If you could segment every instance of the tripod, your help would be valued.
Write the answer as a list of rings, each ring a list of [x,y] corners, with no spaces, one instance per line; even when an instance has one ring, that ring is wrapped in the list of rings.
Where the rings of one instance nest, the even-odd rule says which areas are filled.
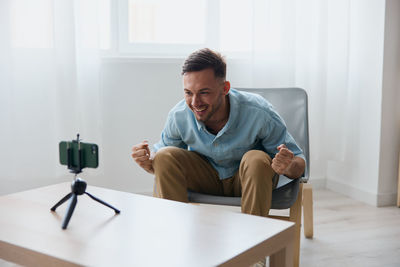
[[[55,211],[57,207],[61,205],[69,199],[70,199],[69,205],[62,223],[62,229],[66,229],[70,220],[78,200],[78,195],[86,194],[91,198],[96,201],[114,210],[116,214],[120,214],[120,211],[109,204],[94,196],[86,191],[87,184],[84,180],[80,178],[77,178],[72,182],[71,187],[71,192],[69,193],[51,208],[51,211]]]
[[[73,166],[72,162],[73,148],[67,148],[67,164],[72,173],[75,173],[75,178],[71,185],[71,192],[65,196],[50,209],[54,212],[58,207],[68,200],[70,200],[65,216],[62,223],[62,229],[66,229],[70,220],[78,200],[78,196],[83,194],[87,194],[91,198],[96,201],[114,210],[117,215],[120,211],[107,203],[87,192],[86,191],[87,183],[83,179],[76,177],[82,170],[82,156],[83,152],[81,150],[80,146],[79,133],[77,136],[77,140],[72,142],[77,142],[79,151],[78,156],[78,162],[77,166]]]

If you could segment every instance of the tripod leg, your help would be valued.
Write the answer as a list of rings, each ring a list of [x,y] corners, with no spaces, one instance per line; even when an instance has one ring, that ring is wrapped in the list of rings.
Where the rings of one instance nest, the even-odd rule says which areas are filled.
[[[70,199],[69,205],[62,223],[62,229],[66,229],[67,227],[74,210],[77,202],[77,195],[73,193]]]
[[[103,201],[87,192],[85,192],[86,194],[94,200],[114,210],[116,214],[119,214],[120,212],[121,211],[115,208],[109,204]]]
[[[72,193],[67,194],[65,197],[64,197],[57,203],[51,208],[51,211],[55,211],[57,207],[59,207],[61,205],[71,197]]]

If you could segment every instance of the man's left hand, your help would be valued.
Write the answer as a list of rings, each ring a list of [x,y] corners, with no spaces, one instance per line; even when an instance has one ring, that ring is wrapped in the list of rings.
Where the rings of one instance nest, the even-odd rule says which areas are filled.
[[[294,155],[292,151],[291,151],[283,144],[281,144],[281,145],[277,147],[278,151],[279,151],[272,160],[272,167],[275,172],[280,175],[289,173],[288,172],[288,170],[290,165],[294,159]]]

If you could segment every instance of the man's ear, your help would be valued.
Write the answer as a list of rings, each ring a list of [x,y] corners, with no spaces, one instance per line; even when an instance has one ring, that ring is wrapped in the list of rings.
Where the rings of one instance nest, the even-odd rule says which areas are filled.
[[[230,82],[229,81],[225,81],[224,84],[224,94],[227,95],[229,93],[230,89]]]

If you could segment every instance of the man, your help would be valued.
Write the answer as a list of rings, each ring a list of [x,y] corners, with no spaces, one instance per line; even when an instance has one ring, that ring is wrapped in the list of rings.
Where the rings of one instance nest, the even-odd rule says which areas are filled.
[[[134,146],[132,156],[137,163],[149,173],[155,173],[157,193],[159,197],[188,203],[187,190],[203,193],[225,196],[242,196],[241,210],[245,213],[267,217],[271,204],[272,189],[276,187],[278,176],[282,174],[294,179],[298,178],[303,174],[305,167],[304,156],[292,137],[287,131],[285,124],[269,103],[260,96],[231,89],[229,81],[226,81],[226,62],[220,54],[209,49],[202,49],[193,53],[185,60],[182,70],[185,99],[179,102],[169,113],[165,127],[151,154],[147,140]]]

